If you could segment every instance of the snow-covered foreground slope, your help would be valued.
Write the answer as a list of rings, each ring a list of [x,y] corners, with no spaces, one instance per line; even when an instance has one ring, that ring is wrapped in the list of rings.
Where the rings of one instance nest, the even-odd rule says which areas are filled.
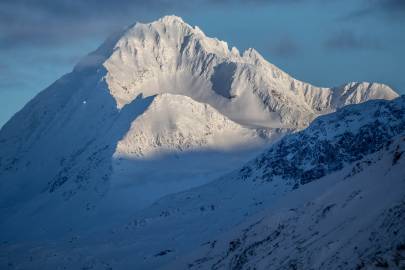
[[[82,268],[105,269],[322,269],[371,269],[380,265],[399,269],[404,266],[405,172],[404,154],[405,148],[405,96],[392,101],[372,101],[359,105],[348,106],[335,113],[317,118],[306,130],[285,137],[273,145],[270,149],[241,168],[210,183],[196,188],[167,196],[141,211],[133,211],[132,217],[112,225],[107,219],[100,219],[98,224],[87,230],[69,232],[57,239],[32,241],[24,239],[17,242],[10,239],[1,245],[0,262],[2,267],[19,267],[23,269],[78,269]]]
[[[405,163],[402,154],[405,150],[405,135],[395,138],[382,150],[355,163],[351,173],[346,175],[336,174],[319,179],[325,183],[311,183],[296,191],[287,195],[264,211],[225,233],[216,235],[188,255],[168,265],[163,269],[378,269],[382,268],[403,269],[405,264]]]

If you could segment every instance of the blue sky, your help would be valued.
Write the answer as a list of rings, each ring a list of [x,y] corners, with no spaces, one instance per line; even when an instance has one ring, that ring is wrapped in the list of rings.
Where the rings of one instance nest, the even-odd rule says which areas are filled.
[[[388,84],[402,94],[405,94],[405,0],[223,0],[181,0],[177,1],[157,0],[88,0],[84,1],[62,0],[1,0],[0,5],[0,127],[4,124],[7,120],[35,95],[62,75],[70,71],[78,60],[101,44],[104,39],[116,30],[138,21],[147,22],[168,14],[175,14],[180,16],[191,25],[198,25],[207,35],[217,37],[242,50],[252,47],[258,50],[266,59],[297,78],[321,86],[337,86],[349,81],[376,81]]]

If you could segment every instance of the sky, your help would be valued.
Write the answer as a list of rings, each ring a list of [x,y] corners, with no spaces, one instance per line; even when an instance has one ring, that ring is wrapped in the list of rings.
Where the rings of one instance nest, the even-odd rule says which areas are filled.
[[[338,86],[350,81],[369,81],[385,83],[401,94],[405,94],[405,0],[180,0],[176,1],[160,0],[27,0],[0,0],[0,127],[38,93],[64,74],[70,72],[76,63],[84,56],[99,46],[111,34],[135,22],[149,22],[170,14],[181,16],[189,24],[199,26],[207,35],[227,41],[230,46],[235,46],[241,51],[251,47],[256,49],[268,60],[296,78],[320,86]]]

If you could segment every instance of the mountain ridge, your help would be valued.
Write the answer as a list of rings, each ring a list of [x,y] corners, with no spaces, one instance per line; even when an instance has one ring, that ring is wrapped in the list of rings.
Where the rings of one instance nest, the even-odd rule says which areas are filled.
[[[391,99],[399,96],[386,85],[365,83],[349,83],[335,88],[321,88],[296,80],[267,61],[255,49],[248,49],[240,55],[235,47],[229,49],[227,43],[214,38],[209,38],[197,27],[192,27],[176,16],[167,16],[159,20],[148,24],[138,23],[127,29],[111,46],[109,56],[101,63],[107,72],[105,79],[111,94],[116,99],[118,109],[124,106],[140,93],[147,96],[165,92],[187,95],[200,102],[208,103],[236,122],[247,124],[254,122],[264,123],[281,116],[279,121],[294,128],[306,126],[316,115],[334,110],[342,106],[375,98]],[[254,107],[256,111],[251,117],[252,112],[237,112],[246,106]],[[292,103],[299,108],[299,112],[293,107]],[[277,116],[272,115],[272,111],[277,112]]]

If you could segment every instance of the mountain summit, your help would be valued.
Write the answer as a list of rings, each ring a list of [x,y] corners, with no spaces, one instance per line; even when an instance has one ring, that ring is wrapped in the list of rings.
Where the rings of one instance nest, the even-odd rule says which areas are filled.
[[[151,23],[137,23],[111,38],[77,64],[71,73],[65,75],[35,97],[0,130],[0,230],[9,232],[4,239],[52,238],[61,234],[93,228],[101,219],[105,221],[104,226],[127,218],[164,196],[205,184],[243,164],[285,134],[303,129],[314,119],[320,115],[333,112],[346,105],[360,103],[373,99],[395,99],[398,95],[384,84],[362,82],[349,83],[340,87],[321,88],[297,80],[268,62],[253,48],[241,53],[235,48],[229,48],[226,42],[208,37],[197,27],[192,27],[176,16],[167,16]],[[62,218],[67,213],[74,213],[70,219]]]
[[[105,69],[105,80],[111,95],[115,100],[119,109],[132,102],[138,95],[151,96],[163,93],[186,95],[197,101],[207,103],[231,119],[242,124],[269,127],[277,127],[300,128],[304,127],[319,114],[332,111],[347,104],[358,103],[371,99],[391,99],[398,96],[389,86],[373,83],[350,83],[341,87],[329,88],[320,88],[294,79],[287,74],[268,62],[255,49],[249,49],[241,54],[236,48],[229,49],[227,42],[208,37],[197,27],[192,27],[176,16],[167,16],[148,24],[138,23],[128,29],[119,37],[108,41],[98,50],[82,61],[75,69],[80,69],[97,59],[102,60],[96,63]]]

